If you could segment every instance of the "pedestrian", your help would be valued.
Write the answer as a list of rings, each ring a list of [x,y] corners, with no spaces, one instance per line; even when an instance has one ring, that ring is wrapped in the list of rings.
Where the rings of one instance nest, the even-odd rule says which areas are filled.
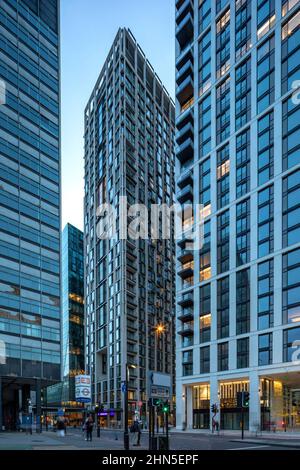
[[[141,428],[140,424],[138,420],[135,420],[134,425],[133,423],[133,428],[134,436],[137,436],[136,443],[132,445],[140,447],[141,446],[140,442],[141,438]]]
[[[65,424],[63,419],[59,418],[57,422],[57,428],[58,434],[60,437],[64,437],[65,435]]]
[[[85,441],[92,441],[92,436],[93,428],[94,424],[93,419],[91,415],[90,414],[85,423],[86,437]]]
[[[67,429],[68,421],[66,417],[64,420],[64,429],[66,435],[67,433]]]

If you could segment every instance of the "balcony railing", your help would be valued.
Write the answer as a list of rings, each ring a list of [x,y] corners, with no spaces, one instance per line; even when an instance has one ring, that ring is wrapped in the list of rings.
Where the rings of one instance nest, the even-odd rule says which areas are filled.
[[[184,0],[183,2],[178,9],[177,9],[175,18],[176,22],[178,25],[189,11],[193,16],[194,9],[193,11],[193,2],[190,0]]]
[[[192,78],[193,74],[193,62],[190,60],[188,60],[179,70],[176,74],[176,81],[177,85],[179,85],[183,82],[186,77],[191,76]]]
[[[188,139],[184,141],[184,143],[178,146],[176,152],[176,156],[179,160],[181,163],[185,162],[190,159],[193,159],[194,155],[193,154],[194,143],[192,139],[188,137]]]
[[[193,182],[193,173],[192,169],[188,168],[181,173],[177,180],[177,184],[179,188],[183,188],[187,184],[192,184]]]
[[[176,28],[176,37],[179,44],[181,48],[184,48],[187,44],[188,43],[192,41],[194,33],[193,24],[193,15],[189,11],[183,18],[180,22]]]
[[[181,278],[185,279],[186,278],[191,278],[189,277],[193,276],[194,270],[194,263],[195,262],[191,261],[181,266],[181,269],[179,269],[178,274]]]
[[[190,293],[187,293],[178,298],[177,302],[178,304],[179,305],[183,307],[190,306],[194,304],[194,296],[192,292],[188,292]]]
[[[180,52],[176,59],[176,69],[179,71],[189,59],[190,60],[193,62],[194,58],[193,54],[193,50],[191,46],[189,44],[187,47]]]
[[[182,204],[187,201],[191,201],[192,204],[193,198],[193,186],[191,185],[187,185],[187,186],[177,193],[177,197],[178,201]]]
[[[194,113],[193,112],[193,108],[188,108],[180,114],[176,120],[176,126],[177,130],[180,130],[189,122],[193,124],[194,121],[193,120]]]
[[[191,75],[188,75],[177,88],[176,92],[176,96],[178,101],[182,105],[188,101],[190,101],[193,96],[194,90],[194,84],[193,79]]]
[[[185,336],[192,335],[194,334],[194,323],[192,322],[187,322],[182,324],[182,328],[178,331],[178,334]]]
[[[187,309],[182,309],[178,316],[178,319],[183,322],[191,322],[194,318],[194,310],[191,308],[185,308]]]
[[[189,262],[189,261],[193,260],[194,256],[194,254],[193,250],[187,249],[184,249],[180,250],[177,257],[180,262],[183,263]]]
[[[189,122],[187,122],[176,134],[176,141],[178,145],[182,144],[187,138],[192,138],[194,134],[194,130],[193,123]]]

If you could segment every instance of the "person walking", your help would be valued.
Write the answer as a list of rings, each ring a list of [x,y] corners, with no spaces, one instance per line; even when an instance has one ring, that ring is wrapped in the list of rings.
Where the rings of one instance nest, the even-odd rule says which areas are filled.
[[[140,442],[141,438],[141,428],[140,424],[138,420],[135,420],[133,427],[134,436],[138,435],[137,436],[137,439],[135,444],[132,445],[137,446],[139,447],[141,446]]]
[[[85,425],[86,435],[86,441],[92,441],[92,436],[93,428],[94,424],[93,419],[91,415],[90,414],[86,421]]]
[[[64,437],[65,435],[65,424],[63,419],[59,418],[57,422],[57,427],[58,433],[60,437]]]

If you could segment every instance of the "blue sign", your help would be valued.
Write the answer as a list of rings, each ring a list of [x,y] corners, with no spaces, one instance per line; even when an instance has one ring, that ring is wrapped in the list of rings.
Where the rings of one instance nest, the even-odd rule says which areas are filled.
[[[58,411],[58,413],[57,413],[59,417],[65,416],[64,415],[64,410],[61,408],[59,408]]]
[[[124,393],[126,392],[126,383],[124,383],[126,382],[122,383],[122,389],[121,387],[122,393]]]

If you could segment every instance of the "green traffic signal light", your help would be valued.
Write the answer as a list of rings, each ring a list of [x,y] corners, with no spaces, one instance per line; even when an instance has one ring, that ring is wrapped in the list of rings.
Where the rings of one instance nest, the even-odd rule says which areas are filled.
[[[162,409],[164,413],[169,413],[169,405],[168,401],[163,404],[163,408]]]
[[[246,408],[250,407],[249,406],[250,393],[245,391],[243,393],[243,404],[242,406]]]

